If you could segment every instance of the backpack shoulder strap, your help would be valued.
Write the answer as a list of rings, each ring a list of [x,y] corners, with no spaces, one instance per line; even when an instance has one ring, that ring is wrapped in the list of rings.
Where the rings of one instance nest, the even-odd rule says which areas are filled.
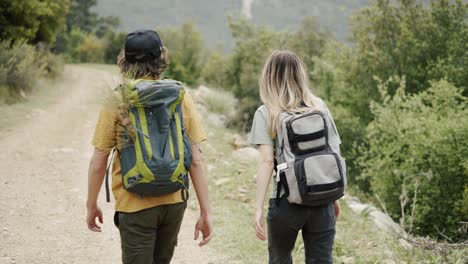
[[[106,200],[107,203],[110,203],[110,194],[109,181],[109,177],[111,166],[113,162],[115,153],[118,150],[115,148],[114,147],[111,151],[111,156],[108,162],[106,170],[105,179]]]

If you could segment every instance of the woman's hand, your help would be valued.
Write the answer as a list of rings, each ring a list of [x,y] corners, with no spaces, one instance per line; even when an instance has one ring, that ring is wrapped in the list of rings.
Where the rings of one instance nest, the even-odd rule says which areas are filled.
[[[334,207],[335,214],[335,218],[338,219],[340,214],[341,208],[340,204],[338,200],[336,200],[333,205]]]
[[[262,210],[257,210],[255,216],[255,221],[256,235],[258,239],[265,241],[267,238],[265,230],[265,223]]]

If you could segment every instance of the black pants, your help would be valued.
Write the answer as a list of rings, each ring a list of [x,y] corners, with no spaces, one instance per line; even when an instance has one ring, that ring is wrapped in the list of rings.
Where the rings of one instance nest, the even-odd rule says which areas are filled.
[[[115,220],[120,232],[122,253],[122,262],[125,264],[168,264],[172,259],[175,247],[177,243],[177,238],[187,204],[181,203],[158,206],[133,213],[126,213],[120,212],[116,213]]]
[[[292,258],[291,253],[294,248],[295,243],[299,230],[302,230],[302,235],[304,244],[306,264],[317,263],[333,263],[332,255],[335,233],[335,217],[333,203],[318,207],[308,207],[289,203],[286,198],[281,198],[278,206],[275,199],[270,199],[270,203],[267,217],[268,231],[268,240],[269,264],[288,264],[292,263]]]

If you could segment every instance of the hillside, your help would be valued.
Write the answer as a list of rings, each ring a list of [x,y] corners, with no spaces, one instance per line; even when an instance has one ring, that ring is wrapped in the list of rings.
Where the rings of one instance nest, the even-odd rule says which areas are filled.
[[[19,263],[118,263],[120,255],[118,230],[112,225],[113,205],[105,203],[103,190],[98,201],[104,213],[103,233],[99,234],[88,231],[85,224],[85,209],[87,178],[87,168],[92,148],[90,142],[101,103],[108,90],[119,81],[115,67],[96,65],[67,65],[63,78],[52,84],[43,84],[50,88],[32,97],[28,101],[12,106],[0,105],[1,112],[0,141],[5,150],[0,156],[0,183],[5,187],[0,195],[2,229],[0,233],[0,240],[4,246],[0,247],[0,263],[10,264]],[[214,215],[214,237],[208,246],[200,249],[192,239],[195,220],[198,212],[196,199],[193,191],[189,201],[173,263],[206,263],[247,264],[266,263],[267,244],[258,240],[255,236],[253,223],[256,163],[257,151],[242,142],[244,137],[225,127],[225,123],[237,104],[231,94],[213,89],[199,88],[189,91],[195,99],[209,139],[201,145],[207,166],[210,197]],[[450,250],[446,246],[423,240],[412,243],[384,231],[374,223],[375,208],[360,204],[350,197],[342,200],[342,213],[337,223],[337,232],[334,253],[335,263],[466,263],[467,247]],[[293,253],[295,263],[303,263],[304,248],[299,238]]]
[[[115,0],[98,0],[98,4],[95,9],[100,15],[120,17],[122,30],[129,31],[139,28],[154,28],[179,25],[188,20],[194,21],[200,28],[209,47],[218,44],[223,44],[228,47],[233,46],[226,20],[228,14],[238,15],[243,13],[257,23],[270,25],[279,30],[287,30],[296,27],[304,17],[317,17],[321,24],[329,29],[340,41],[345,41],[348,35],[348,18],[354,11],[367,5],[367,0],[332,1],[328,0],[230,0],[223,1],[209,0],[192,1],[188,0],[165,0],[161,1],[141,0],[137,1]]]
[[[225,255],[224,263],[243,263],[256,264],[267,263],[267,244],[258,240],[255,236],[253,221],[254,217],[255,183],[258,152],[247,144],[245,138],[232,129],[226,128],[225,124],[237,105],[236,100],[226,92],[202,87],[192,91],[201,115],[205,121],[204,125],[208,133],[208,140],[202,145],[208,170],[210,194],[214,213],[216,238],[212,242],[212,246]],[[458,264],[467,263],[468,247],[464,244],[438,244],[431,240],[423,238],[415,238],[401,233],[401,228],[387,215],[372,205],[360,203],[355,197],[347,195],[341,201],[342,212],[337,222],[337,231],[334,250],[334,263],[354,264],[381,263],[391,264],[398,263],[453,263]],[[299,234],[293,254],[294,263],[304,263],[304,248]],[[192,199],[191,208],[196,207],[196,202]],[[221,263],[219,260],[212,263]]]

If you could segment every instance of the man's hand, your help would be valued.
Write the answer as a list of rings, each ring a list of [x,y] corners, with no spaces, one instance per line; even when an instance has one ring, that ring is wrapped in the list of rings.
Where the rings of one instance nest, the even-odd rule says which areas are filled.
[[[198,220],[195,226],[194,240],[197,240],[201,231],[202,235],[202,240],[199,244],[200,248],[201,247],[205,245],[211,240],[213,233],[212,221],[211,217],[208,213],[207,215],[201,215]]]
[[[340,204],[338,200],[336,200],[333,205],[334,207],[335,214],[335,218],[338,219],[340,214],[341,209]]]
[[[256,235],[258,239],[265,241],[267,238],[265,230],[265,223],[262,210],[257,210],[255,216],[255,221]]]
[[[102,210],[97,206],[97,202],[100,189],[102,185],[106,171],[107,160],[109,155],[109,151],[98,150],[100,149],[95,148],[93,155],[90,162],[88,176],[88,196],[86,204],[87,210],[87,218],[86,220],[88,228],[92,231],[97,232],[101,232],[101,227],[96,224],[96,217],[102,225],[103,221]]]
[[[96,205],[92,206],[87,206],[87,223],[88,229],[94,232],[102,232],[101,227],[96,224],[96,217],[102,225],[103,223],[103,217],[101,209]]]

